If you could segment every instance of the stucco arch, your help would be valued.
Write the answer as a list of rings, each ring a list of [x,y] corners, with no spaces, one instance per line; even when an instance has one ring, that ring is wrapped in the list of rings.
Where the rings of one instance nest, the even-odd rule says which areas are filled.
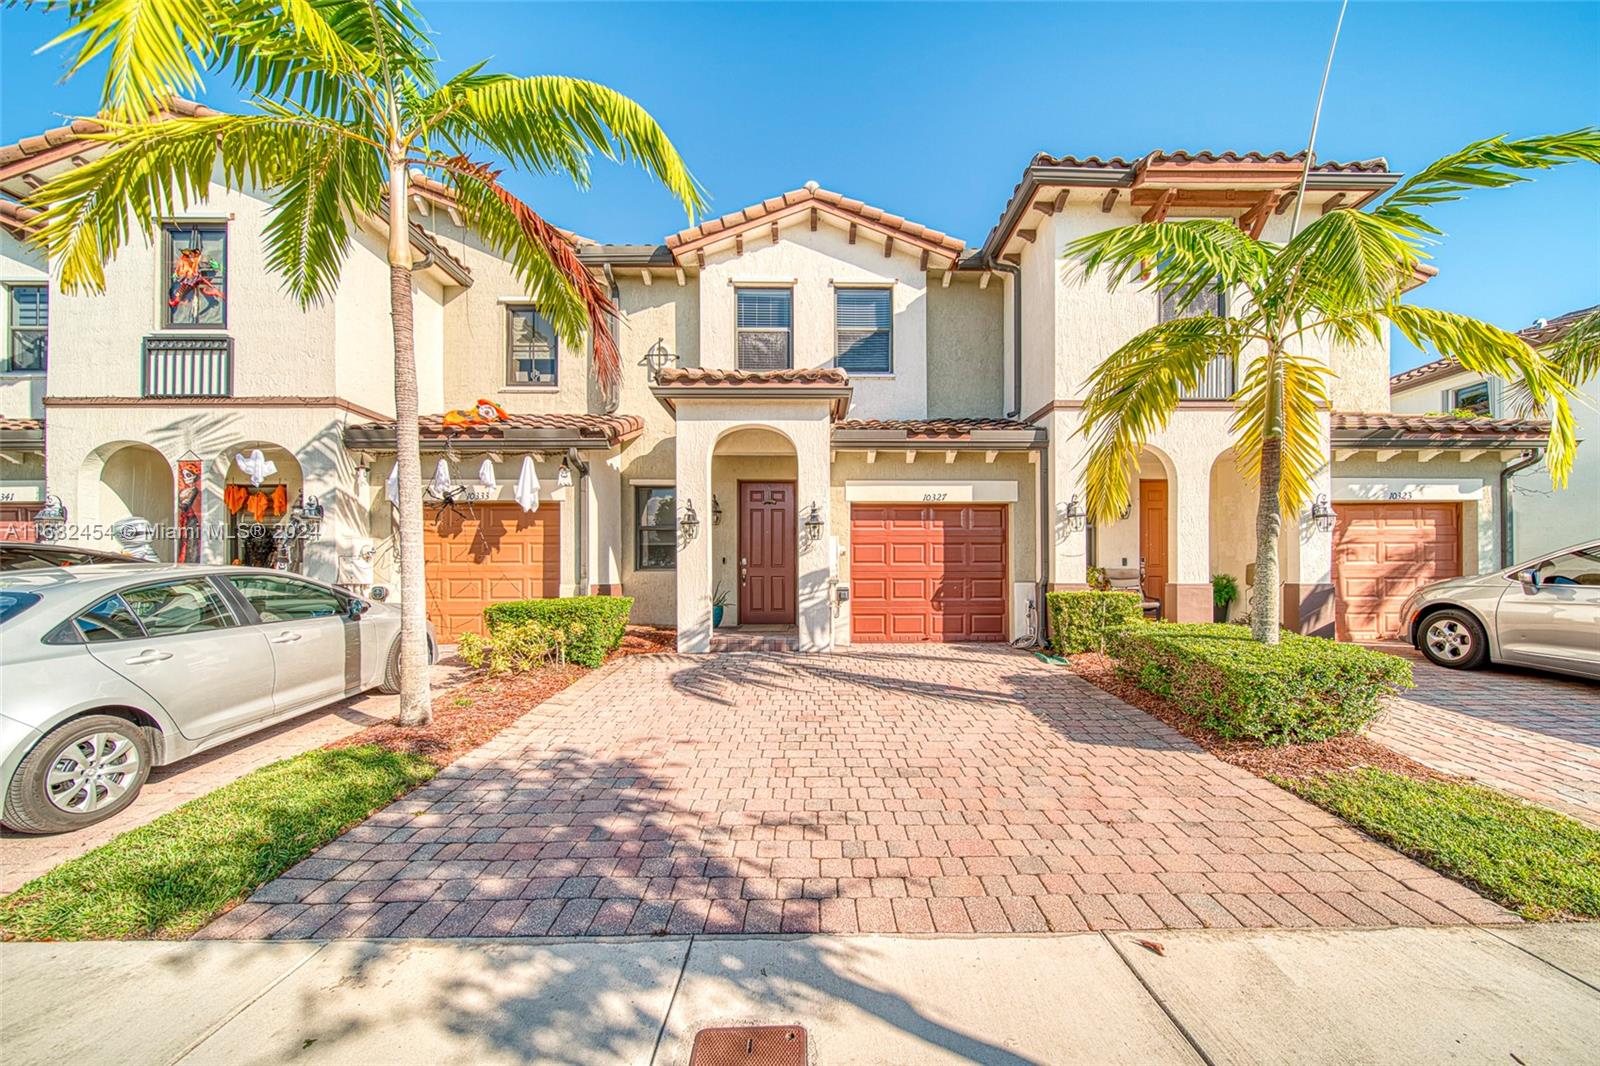
[[[143,518],[154,526],[157,534],[150,546],[161,561],[172,561],[176,546],[171,534],[174,523],[175,475],[171,461],[159,450],[144,442],[121,440],[98,445],[86,455],[80,467],[78,491],[79,516],[69,516],[68,527],[78,527],[72,540],[124,548],[113,538],[111,526],[129,517]]]
[[[1255,559],[1254,522],[1259,493],[1239,470],[1235,451],[1230,448],[1220,453],[1213,462],[1209,477],[1209,558],[1211,575],[1226,574],[1235,578],[1241,595],[1229,610],[1235,614],[1243,611],[1249,603],[1246,581],[1248,569]]]
[[[251,512],[244,506],[233,512],[224,501],[229,486],[252,490],[251,479],[238,465],[235,457],[240,454],[248,456],[255,449],[261,450],[264,458],[275,464],[276,470],[262,481],[261,489],[269,491],[281,486],[284,511],[263,511],[261,524],[275,529],[286,521],[287,511],[294,506],[304,489],[305,481],[300,459],[292,450],[269,440],[245,439],[235,441],[213,456],[210,462],[204,489],[205,510],[208,526],[219,535],[212,538],[208,557],[224,562],[244,561],[242,538],[237,534],[240,521],[250,522]]]

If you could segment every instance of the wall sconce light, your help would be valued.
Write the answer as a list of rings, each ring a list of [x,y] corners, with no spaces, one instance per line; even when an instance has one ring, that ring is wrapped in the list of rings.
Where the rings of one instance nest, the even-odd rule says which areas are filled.
[[[34,515],[35,532],[38,540],[47,543],[61,538],[64,534],[68,511],[58,496],[50,494],[46,496],[45,504]]]
[[[1078,532],[1084,529],[1086,516],[1077,494],[1073,494],[1061,516],[1068,532]]]
[[[644,356],[651,382],[659,381],[660,372],[670,364],[675,364],[676,356],[666,347],[663,337],[648,349]]]
[[[290,513],[291,521],[302,531],[305,539],[314,540],[319,537],[325,512],[317,497],[313,496],[307,497],[302,495]]]
[[[714,494],[712,506],[713,524],[718,525],[722,524],[724,512],[716,496]]]
[[[699,520],[691,501],[685,501],[684,510],[678,520],[679,531],[685,541],[693,540],[698,530]]]
[[[1326,494],[1319,494],[1315,499],[1311,507],[1310,516],[1321,532],[1327,533],[1332,531],[1335,525],[1336,517]]]
[[[818,504],[814,501],[810,506],[807,517],[804,523],[804,528],[808,543],[816,543],[821,539],[824,523],[820,513]]]

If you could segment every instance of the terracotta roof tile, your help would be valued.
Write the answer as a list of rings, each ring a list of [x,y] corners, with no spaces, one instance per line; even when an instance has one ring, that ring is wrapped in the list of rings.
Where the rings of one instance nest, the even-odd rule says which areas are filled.
[[[664,368],[658,378],[660,386],[673,387],[782,386],[808,386],[845,387],[849,385],[848,374],[842,369],[830,367],[818,367],[767,371],[749,371],[702,368]]]
[[[1551,424],[1545,419],[1514,419],[1466,418],[1449,415],[1431,415],[1388,413],[1335,412],[1330,419],[1333,436],[1369,434],[1376,437],[1409,438],[1486,438],[1536,441],[1547,438]]]
[[[570,431],[581,437],[604,440],[614,445],[631,439],[643,431],[644,421],[639,416],[614,414],[514,413],[501,422],[455,429],[445,429],[442,415],[427,415],[419,418],[419,431],[424,439],[491,441],[504,439],[508,430]],[[358,447],[368,443],[365,438],[387,437],[392,446],[395,422],[391,421],[374,421],[350,426],[345,435]]]
[[[1034,432],[1038,428],[1032,424],[1015,419],[997,418],[937,418],[920,420],[878,419],[842,421],[834,427],[840,431],[868,430],[903,431],[910,437],[967,437],[974,431],[1011,430]]]
[[[1191,152],[1180,150],[1171,152],[1156,151],[1132,160],[1116,157],[1103,159],[1097,156],[1079,157],[1069,155],[1053,156],[1043,151],[1034,157],[1033,165],[1109,169],[1130,169],[1142,165],[1192,165],[1287,164],[1304,163],[1305,151],[1290,154],[1280,151],[1265,153],[1257,151],[1238,152],[1230,150],[1219,153],[1209,151]],[[1387,173],[1387,161],[1381,157],[1349,162],[1322,160],[1313,165],[1313,173]]]
[[[0,227],[21,239],[33,230],[33,221],[39,214],[38,210],[0,196]]]
[[[74,143],[89,135],[104,132],[106,127],[100,122],[90,118],[78,118],[68,125],[48,129],[39,134],[24,138],[12,144],[0,146],[0,166],[9,165],[58,147]],[[163,114],[170,117],[201,117],[214,116],[222,113],[196,102],[172,96],[163,110]]]
[[[811,183],[803,188],[788,192],[715,219],[711,219],[667,237],[664,244],[677,255],[712,239],[751,228],[778,214],[801,208],[808,204],[820,206],[893,236],[904,238],[943,254],[958,258],[965,249],[965,243],[960,239],[916,223]]]
[[[42,419],[0,417],[0,432],[9,433],[33,433],[42,432],[45,424]]]

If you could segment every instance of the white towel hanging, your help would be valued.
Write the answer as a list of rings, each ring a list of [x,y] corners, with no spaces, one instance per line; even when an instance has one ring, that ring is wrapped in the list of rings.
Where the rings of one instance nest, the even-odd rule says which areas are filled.
[[[539,506],[540,485],[532,457],[524,456],[514,494],[515,501],[528,513],[537,511]]]

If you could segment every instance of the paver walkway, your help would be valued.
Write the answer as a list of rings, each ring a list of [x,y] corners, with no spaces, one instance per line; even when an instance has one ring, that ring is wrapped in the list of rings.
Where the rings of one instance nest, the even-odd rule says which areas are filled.
[[[1443,772],[1467,776],[1565,812],[1600,828],[1600,683],[1499,667],[1475,671],[1453,671],[1433,665],[1412,652],[1416,688],[1392,704],[1372,729],[1373,737],[1393,749]]]
[[[579,682],[425,786],[303,862],[203,931],[201,936],[255,938],[785,932],[998,932],[1129,928],[1419,924],[1512,921],[1505,911],[1262,780],[1215,759],[1160,722],[1064,671],[1002,646],[884,646],[820,655],[631,656]]]

